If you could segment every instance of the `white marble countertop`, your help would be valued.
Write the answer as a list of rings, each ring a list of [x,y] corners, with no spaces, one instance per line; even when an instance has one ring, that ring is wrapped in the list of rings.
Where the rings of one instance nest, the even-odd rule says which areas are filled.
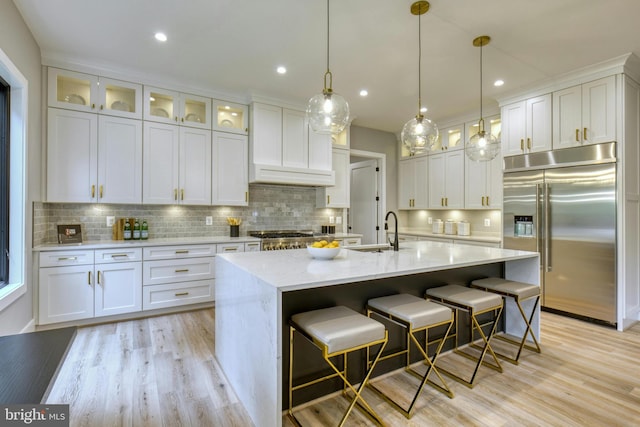
[[[499,235],[490,233],[475,233],[468,236],[459,235],[455,234],[453,235],[441,233],[434,233],[430,230],[426,229],[410,228],[399,228],[398,235],[404,235],[421,236],[426,237],[444,239],[465,240],[492,243],[501,243],[501,238]]]
[[[342,249],[336,258],[329,260],[314,260],[306,249],[228,254],[219,254],[220,261],[225,260],[257,277],[281,291],[287,291],[327,286],[338,284],[449,269],[506,261],[538,257],[538,253],[479,246],[459,245],[427,241],[403,242],[400,251],[368,252],[359,252],[349,249]]]
[[[32,249],[37,252],[44,251],[51,251],[81,249],[103,249],[129,247],[145,247],[175,245],[206,244],[257,242],[261,239],[248,236],[233,237],[225,236],[210,236],[208,237],[192,237],[170,238],[163,238],[143,240],[89,241],[78,244],[65,244],[51,243],[37,246]]]

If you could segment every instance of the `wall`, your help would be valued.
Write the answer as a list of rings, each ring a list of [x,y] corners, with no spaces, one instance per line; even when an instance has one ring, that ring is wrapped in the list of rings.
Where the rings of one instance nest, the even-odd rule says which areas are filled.
[[[306,229],[320,232],[321,225],[327,223],[328,217],[342,215],[342,209],[316,209],[316,188],[273,185],[251,184],[249,194],[249,207],[133,205],[34,203],[34,245],[57,242],[56,224],[81,224],[84,241],[112,240],[112,227],[106,227],[106,216],[143,218],[149,220],[149,238],[195,237],[208,236],[225,236],[229,234],[228,217],[241,218],[240,235],[246,235],[248,230],[278,230]],[[213,216],[213,225],[209,226],[205,224],[205,216]]]
[[[489,235],[495,237],[501,237],[502,229],[502,210],[417,210],[415,211],[403,211],[406,221],[400,224],[404,228],[418,229],[431,231],[433,226],[428,223],[428,218],[445,220],[450,219],[456,221],[467,220],[470,224],[471,235]],[[489,226],[484,225],[487,218],[489,221]]]
[[[40,171],[42,146],[41,127],[41,81],[40,50],[18,11],[11,0],[0,1],[0,47],[28,81],[28,114],[27,145],[26,149],[27,157],[26,205],[25,232],[27,236],[31,236],[32,230],[31,205],[33,200],[40,200],[41,178]],[[32,269],[28,266],[32,265],[32,254],[30,242],[25,245],[25,281],[27,285],[27,292],[12,304],[0,313],[0,336],[10,334],[18,333],[30,326],[33,315]]]
[[[383,211],[397,210],[397,176],[398,178],[397,166],[398,146],[399,142],[394,134],[384,131],[355,126],[351,126],[350,131],[350,149],[382,153],[386,154],[386,207]]]

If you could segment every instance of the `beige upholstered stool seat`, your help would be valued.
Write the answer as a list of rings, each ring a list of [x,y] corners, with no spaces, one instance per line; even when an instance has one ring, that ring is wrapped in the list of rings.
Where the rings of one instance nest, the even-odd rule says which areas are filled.
[[[499,308],[502,304],[502,298],[497,295],[476,289],[472,289],[459,285],[449,285],[440,287],[427,289],[426,295],[444,300],[468,307],[477,312],[482,312]]]
[[[528,284],[495,277],[489,277],[491,278],[480,279],[472,281],[471,286],[485,289],[490,291],[494,291],[501,294],[511,296],[515,296],[523,300],[540,295],[540,286]]]
[[[505,335],[498,335],[497,338],[519,346],[515,357],[507,354],[498,354],[503,358],[517,365],[522,352],[525,347],[540,354],[541,350],[538,341],[531,326],[540,298],[540,287],[536,285],[528,284],[496,277],[491,277],[471,281],[471,287],[492,292],[505,298],[509,297],[514,300],[526,327],[523,334],[518,341],[511,338]],[[535,298],[535,300],[528,317],[521,303],[524,301]],[[527,345],[526,342],[529,336],[533,342],[534,346]]]
[[[380,323],[344,306],[337,306],[293,315],[291,319],[299,328],[303,330],[315,340],[326,345],[328,353],[331,354],[351,348],[360,347],[368,343],[385,339],[385,327]]]
[[[406,345],[401,349],[382,356],[379,360],[384,360],[403,355],[405,356],[405,370],[419,378],[421,382],[416,391],[408,408],[400,405],[396,399],[372,383],[368,386],[380,395],[402,413],[406,417],[410,419],[425,384],[429,384],[452,398],[453,393],[435,366],[436,361],[452,327],[454,319],[453,311],[450,307],[407,294],[398,294],[370,299],[367,303],[367,313],[369,317],[374,315],[386,324],[394,324],[403,328],[406,333]],[[411,367],[411,353],[412,343],[418,351],[427,366],[426,372],[420,373]],[[435,341],[430,338],[430,332],[434,329],[443,337]],[[438,342],[437,347],[430,358],[429,356],[429,344]],[[414,333],[425,331],[424,340],[419,340]],[[439,378],[440,382],[435,382],[429,379],[432,373]],[[408,383],[406,388],[413,387]]]
[[[392,315],[408,323],[412,329],[419,329],[428,326],[448,321],[451,317],[451,309],[447,307],[412,295],[404,294],[393,295],[371,299],[367,303],[371,307]]]

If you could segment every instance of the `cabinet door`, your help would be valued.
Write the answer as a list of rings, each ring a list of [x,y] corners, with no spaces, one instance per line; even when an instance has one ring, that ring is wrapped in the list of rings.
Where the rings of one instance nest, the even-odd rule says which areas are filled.
[[[198,205],[210,205],[212,196],[211,189],[212,179],[211,166],[212,162],[211,151],[211,132],[207,130],[194,129],[185,127],[180,129],[179,180],[180,189],[179,194],[179,201],[181,204]]]
[[[616,113],[615,76],[611,76],[588,83],[582,85],[582,134],[583,144],[594,144],[606,142],[611,142],[616,140]]]
[[[65,110],[54,108],[48,108],[47,177],[47,202],[97,202],[97,164],[98,118],[96,114]]]
[[[160,122],[170,124],[177,124],[179,120],[180,110],[180,96],[178,92],[171,91],[163,89],[145,86],[144,90],[143,107],[143,116],[145,120]]]
[[[123,81],[105,78],[101,77],[99,87],[98,85],[99,98],[98,113],[122,117],[138,119],[142,119],[142,85]]]
[[[323,207],[346,208],[350,207],[350,175],[349,171],[350,157],[349,150],[339,149],[334,149],[332,156],[333,170],[335,173],[335,185],[331,187],[325,187],[316,189],[317,195],[317,207]]]
[[[332,142],[330,134],[319,134],[314,132],[309,126],[307,130],[308,136],[308,169],[325,170],[333,170],[332,165]]]
[[[551,99],[551,94],[544,95],[526,100],[526,138],[525,145],[527,152],[535,152],[552,150],[552,131],[551,120],[552,116]]]
[[[486,206],[487,186],[488,166],[490,162],[473,161],[465,158],[465,208],[470,209],[484,209]]]
[[[446,153],[445,178],[445,207],[452,208],[464,208],[464,185],[465,181],[464,176],[464,160],[465,156],[463,151],[455,151]]]
[[[581,125],[582,93],[581,86],[575,86],[560,91],[554,92],[552,105],[553,113],[553,149],[570,147],[580,145],[581,141],[581,136],[580,131]]]
[[[143,203],[150,204],[173,204],[178,202],[178,180],[179,132],[177,126],[145,121],[143,127]]]
[[[499,209],[502,207],[503,193],[503,161],[502,156],[499,155],[490,162],[488,166],[487,187],[487,198],[485,202],[485,207],[492,209]]]
[[[180,125],[210,130],[211,128],[211,99],[199,96],[188,94],[180,94],[180,112],[179,117]]]
[[[445,204],[444,197],[445,199],[445,188],[446,156],[444,153],[428,156],[429,194],[429,208],[442,208]]]
[[[39,325],[90,318],[94,316],[93,264],[83,266],[39,268]]]
[[[95,317],[142,311],[142,262],[126,262],[124,263],[96,264],[95,269],[96,273],[95,302]]]
[[[525,151],[524,140],[526,133],[526,102],[522,101],[511,104],[502,107],[501,111],[502,125],[502,134],[501,143],[504,156],[523,154]]]
[[[406,159],[399,161],[398,182],[398,203],[399,209],[411,209],[413,206],[413,201],[415,197],[415,182],[414,178],[415,174],[415,164],[412,159]]]
[[[98,102],[98,78],[97,76],[52,68],[48,68],[48,106],[79,111],[90,112],[96,112],[96,105]]]
[[[283,109],[282,116],[282,166],[292,168],[309,168],[309,151],[308,153],[309,129],[305,112],[293,110]]]
[[[240,206],[248,206],[248,141],[247,136],[228,133],[218,132],[213,132],[213,168],[212,173],[213,177],[212,188],[213,189],[212,202],[215,205]]]
[[[414,197],[413,208],[420,209],[427,209],[429,206],[429,201],[428,194],[429,196],[428,157],[424,156],[425,157],[417,157],[413,159],[414,165]]]
[[[212,129],[225,132],[237,133],[247,135],[248,133],[248,108],[246,105],[231,103],[225,101],[214,99],[212,103],[213,116],[212,123]]]
[[[106,203],[121,203],[140,204],[142,199],[142,122],[138,120],[104,116],[99,116],[98,172],[98,201]]]
[[[252,106],[252,113],[251,117],[252,125],[250,152],[251,162],[258,164],[282,166],[282,108],[264,104],[254,103]]]

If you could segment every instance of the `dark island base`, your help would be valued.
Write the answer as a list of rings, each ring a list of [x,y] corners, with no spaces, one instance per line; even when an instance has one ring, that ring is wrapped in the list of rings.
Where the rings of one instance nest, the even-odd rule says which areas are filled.
[[[0,403],[7,404],[40,404],[45,399],[70,346],[76,334],[76,327],[66,328],[0,337]]]
[[[373,298],[402,293],[418,296],[424,298],[426,289],[451,284],[459,284],[468,285],[472,280],[488,277],[504,277],[504,263],[494,263],[485,265],[404,276],[311,289],[283,293],[282,368],[282,395],[283,409],[288,408],[289,329],[288,320],[293,314],[340,305],[346,306],[364,314],[367,300]],[[294,385],[332,372],[320,355],[320,351],[300,335],[296,333],[294,353]],[[294,395],[294,406],[342,389],[342,382],[338,379],[332,379],[307,388],[296,391]],[[367,353],[363,350],[349,355],[348,368],[349,380],[358,383],[362,377]],[[405,341],[402,327],[385,323],[389,332],[389,340],[385,352],[400,349]],[[404,356],[382,361],[372,375],[376,376],[404,367]],[[469,318],[462,312],[459,318],[459,343],[467,343],[469,339]],[[444,327],[433,329],[429,337],[441,337],[445,331]],[[412,350],[412,362],[422,360],[417,350]],[[452,338],[446,344],[442,352],[453,348],[454,342]],[[337,367],[342,366],[339,357]],[[429,350],[431,355],[435,346]]]

